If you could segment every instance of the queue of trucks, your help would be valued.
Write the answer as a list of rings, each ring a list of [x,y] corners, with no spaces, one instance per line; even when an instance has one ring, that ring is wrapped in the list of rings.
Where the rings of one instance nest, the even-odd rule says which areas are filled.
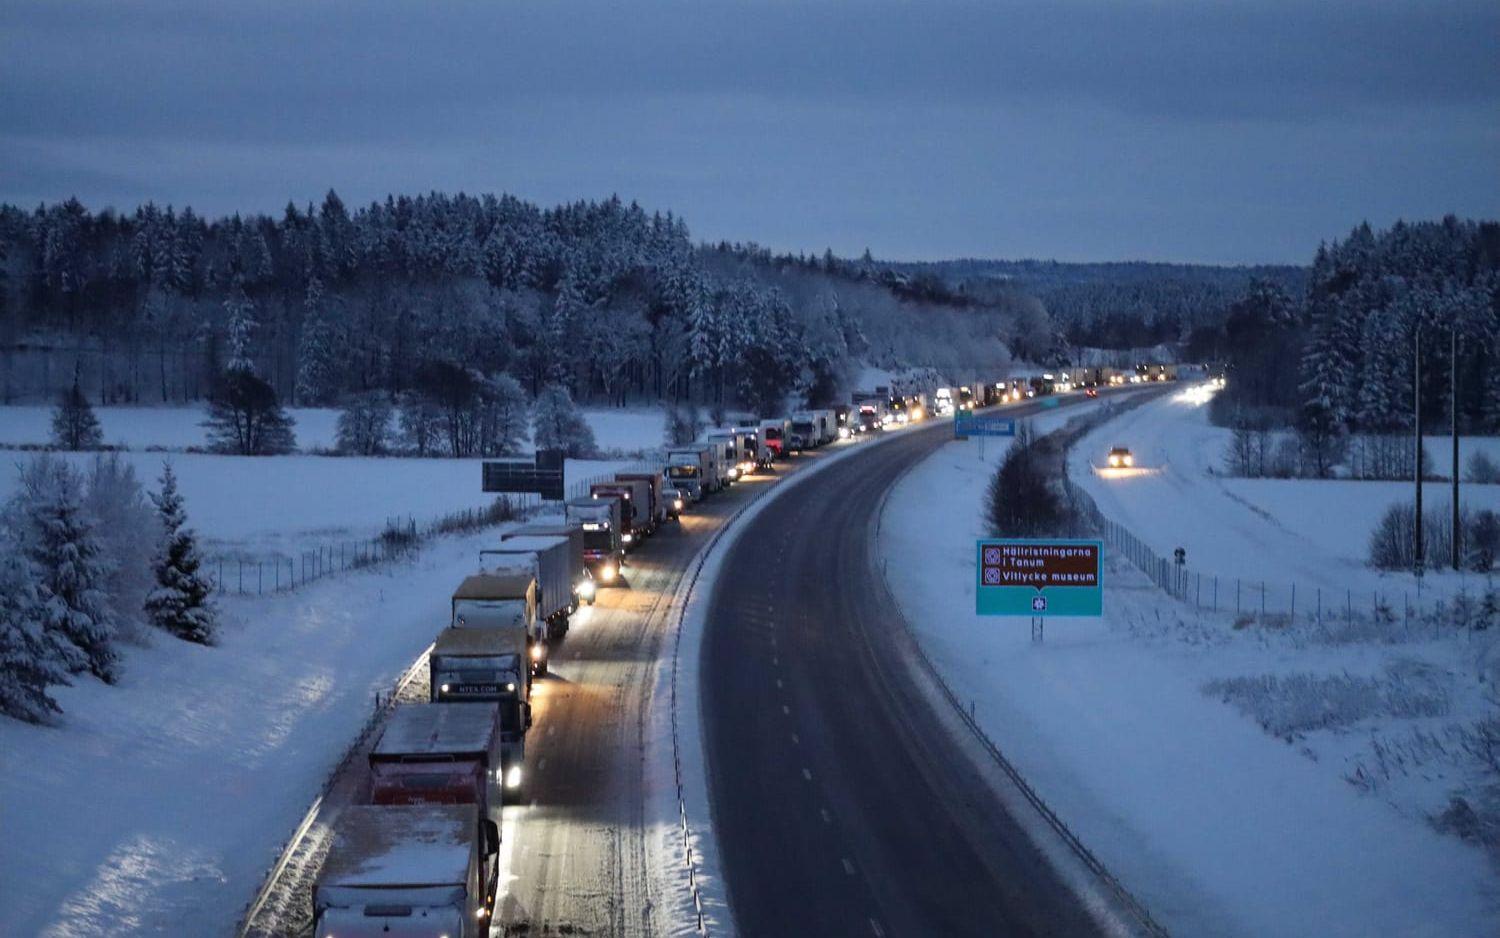
[[[583,605],[595,603],[598,589],[623,586],[628,554],[698,501],[790,455],[849,436],[850,409],[800,411],[783,420],[741,424],[710,430],[700,442],[669,447],[658,470],[621,472],[590,486],[588,495],[564,501],[562,518],[530,521],[504,532],[495,546],[480,551],[477,571],[463,578],[450,598],[449,621],[437,636],[427,658],[428,703],[398,705],[387,718],[368,753],[369,784],[362,804],[344,809],[336,819],[327,857],[312,893],[316,936],[468,936],[488,934],[499,885],[500,807],[520,799],[524,790],[525,741],[532,722],[531,693],[534,680],[548,674],[552,648],[566,636],[571,616]]]
[[[1082,386],[1172,380],[1176,366],[1141,366],[1132,375],[1107,369],[1025,375],[910,394],[883,387],[853,393],[849,404],[712,429],[698,442],[668,447],[655,470],[622,472],[589,486],[589,494],[563,502],[561,518],[529,521],[505,532],[495,547],[480,551],[478,570],[461,581],[450,598],[449,621],[437,636],[428,656],[429,702],[399,705],[390,713],[368,753],[369,781],[363,803],[344,809],[335,820],[327,856],[313,889],[314,933],[321,938],[356,936],[472,936],[488,934],[498,890],[501,806],[519,800],[524,790],[525,743],[532,721],[532,681],[548,674],[552,647],[565,639],[572,614],[596,601],[598,589],[623,586],[628,554],[703,499],[796,453],[920,420]]]

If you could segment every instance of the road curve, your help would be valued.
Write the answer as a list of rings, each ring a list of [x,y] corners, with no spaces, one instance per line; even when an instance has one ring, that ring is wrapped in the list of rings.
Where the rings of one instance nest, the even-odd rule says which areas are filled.
[[[840,460],[779,495],[749,520],[731,548],[709,603],[702,661],[701,705],[711,804],[730,905],[740,935],[749,937],[794,935],[920,936],[1089,935],[1099,930],[1018,823],[1000,804],[897,659],[904,624],[878,583],[870,546],[881,498],[904,472],[952,437],[947,424],[914,431]],[[1035,411],[1030,406],[1007,411],[1018,417]]]

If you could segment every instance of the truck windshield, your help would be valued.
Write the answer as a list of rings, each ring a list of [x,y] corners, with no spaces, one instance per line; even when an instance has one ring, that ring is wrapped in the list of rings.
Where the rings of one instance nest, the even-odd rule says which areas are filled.
[[[697,465],[671,465],[667,467],[667,473],[670,478],[677,479],[694,479],[698,477],[700,469]]]
[[[766,438],[770,440],[779,440],[782,435],[781,428],[770,427],[765,430]]]
[[[810,422],[795,422],[792,427],[793,431],[799,433],[808,433],[812,432],[813,426]]]
[[[613,546],[610,529],[604,528],[603,529],[585,530],[584,535],[584,548],[589,550],[609,551]]]
[[[489,628],[525,627],[527,623],[527,608],[525,599],[506,599],[504,600],[471,600],[464,602],[455,609],[453,625],[459,628]]]

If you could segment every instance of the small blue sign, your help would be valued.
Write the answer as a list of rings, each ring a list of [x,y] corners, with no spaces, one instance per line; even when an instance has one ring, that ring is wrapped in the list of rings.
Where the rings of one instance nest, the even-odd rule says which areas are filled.
[[[954,426],[955,438],[961,439],[970,436],[1014,437],[1016,433],[1016,419],[991,415],[976,415],[971,412],[959,411],[954,415]]]

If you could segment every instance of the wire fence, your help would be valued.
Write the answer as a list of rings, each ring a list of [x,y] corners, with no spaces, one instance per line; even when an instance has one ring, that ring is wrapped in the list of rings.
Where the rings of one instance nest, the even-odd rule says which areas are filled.
[[[257,556],[225,553],[207,556],[204,565],[215,592],[223,595],[258,596],[292,591],[337,573],[367,568],[399,560],[424,543],[437,536],[470,531],[562,507],[559,503],[545,501],[537,493],[506,493],[487,506],[456,511],[420,524],[412,517],[388,519],[382,532],[374,537],[354,540],[342,539],[308,544],[291,551]],[[594,484],[612,481],[618,473],[649,473],[659,468],[647,461],[636,461],[571,482],[564,491],[567,499],[586,497]]]
[[[420,524],[412,517],[387,519],[386,526],[378,536],[366,539],[329,541],[310,544],[289,553],[254,556],[221,554],[207,556],[204,566],[215,592],[223,595],[258,596],[292,591],[337,573],[373,567],[402,559],[426,542],[441,535],[471,531],[538,513],[546,504],[534,493],[500,495],[488,506],[455,511]]]
[[[1127,528],[1104,515],[1088,493],[1068,479],[1065,489],[1076,512],[1109,546],[1147,576],[1153,584],[1176,599],[1199,610],[1232,613],[1238,618],[1250,617],[1268,624],[1287,625],[1301,622],[1324,628],[1340,625],[1400,626],[1409,631],[1447,623],[1477,630],[1500,624],[1500,599],[1491,576],[1484,576],[1472,594],[1466,589],[1459,593],[1414,587],[1369,590],[1335,589],[1315,584],[1227,576],[1189,568],[1184,557],[1163,557]]]

